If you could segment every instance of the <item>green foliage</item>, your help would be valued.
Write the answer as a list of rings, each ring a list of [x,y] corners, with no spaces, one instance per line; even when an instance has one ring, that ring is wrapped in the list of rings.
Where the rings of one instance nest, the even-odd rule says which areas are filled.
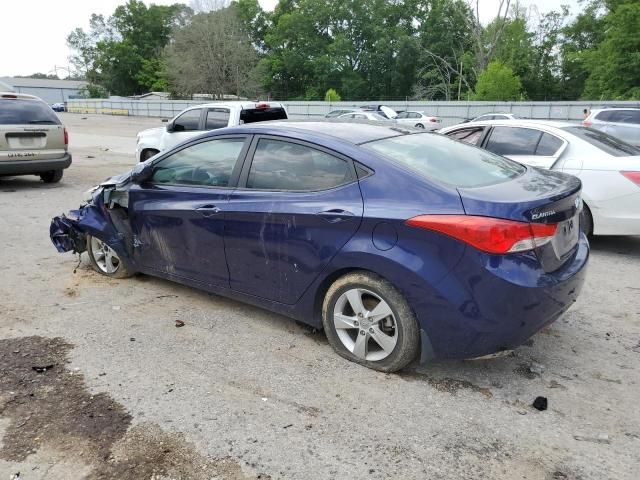
[[[86,98],[104,98],[108,96],[108,92],[102,87],[94,84],[89,83],[82,87],[79,91],[80,95]]]
[[[502,101],[517,100],[521,98],[522,92],[522,85],[519,77],[515,75],[512,69],[497,61],[492,61],[487,67],[479,76],[476,86],[475,100],[492,101]]]
[[[341,98],[337,91],[332,88],[331,88],[326,91],[326,92],[324,100],[328,102],[340,102]]]

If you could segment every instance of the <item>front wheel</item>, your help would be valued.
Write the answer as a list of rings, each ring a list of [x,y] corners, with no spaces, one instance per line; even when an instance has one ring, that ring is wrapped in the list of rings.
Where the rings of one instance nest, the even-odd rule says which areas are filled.
[[[339,278],[327,291],[323,304],[323,325],[329,342],[337,353],[345,358],[373,369],[386,372],[393,372],[403,368],[416,358],[419,348],[419,331],[416,317],[400,292],[386,280],[370,272],[355,272]]]
[[[118,278],[126,278],[133,275],[122,261],[114,250],[101,240],[95,237],[87,235],[86,241],[89,258],[92,266],[97,272],[109,277]]]

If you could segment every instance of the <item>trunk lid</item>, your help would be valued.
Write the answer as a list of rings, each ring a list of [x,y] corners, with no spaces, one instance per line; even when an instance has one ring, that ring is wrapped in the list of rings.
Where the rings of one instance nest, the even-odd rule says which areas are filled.
[[[581,190],[581,182],[577,177],[553,171],[540,170],[532,167],[527,167],[527,171],[522,175],[510,181],[488,186],[458,189],[466,214],[499,218],[531,223],[557,224],[556,232],[551,241],[534,250],[544,270],[550,272],[560,268],[572,254],[577,246],[579,238],[579,215],[582,209]]]
[[[35,125],[0,125],[0,161],[35,160],[55,158],[59,158],[65,154],[64,131],[64,127],[60,125]]]

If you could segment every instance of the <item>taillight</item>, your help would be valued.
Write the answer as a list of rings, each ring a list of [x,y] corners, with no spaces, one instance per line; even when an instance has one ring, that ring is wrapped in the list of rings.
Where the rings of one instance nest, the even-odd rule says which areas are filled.
[[[257,103],[255,107],[257,109],[266,109],[270,108],[270,105],[268,103],[264,102],[259,102],[261,103]]]
[[[64,140],[64,144],[66,148],[68,145],[68,133],[66,127],[63,130]]]
[[[487,253],[502,254],[528,251],[548,243],[556,233],[557,224],[529,223],[488,217],[461,215],[421,215],[405,221],[407,225],[437,232],[453,237]]]
[[[592,126],[592,122],[587,120],[586,120],[582,122],[582,125],[585,127],[590,127]]]
[[[429,122],[430,121],[432,123],[437,123],[438,121],[438,119],[436,118],[430,118]]]
[[[636,171],[621,171],[620,173],[637,185],[640,186],[640,172]]]

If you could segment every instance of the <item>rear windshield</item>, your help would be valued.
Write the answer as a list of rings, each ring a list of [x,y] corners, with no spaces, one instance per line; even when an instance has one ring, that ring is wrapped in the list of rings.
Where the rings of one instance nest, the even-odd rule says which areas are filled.
[[[479,148],[449,138],[440,134],[423,133],[395,137],[374,141],[361,146],[379,153],[403,165],[412,171],[429,179],[446,183],[456,187],[477,187],[501,183],[522,175],[527,170],[522,165]]]
[[[15,99],[2,99],[0,102],[0,124],[5,125],[42,124],[52,124],[59,125],[60,121],[55,113],[46,103],[37,100]]]
[[[577,127],[564,127],[564,130],[586,141],[601,150],[613,156],[619,157],[640,155],[640,149],[603,132],[594,129],[575,126]]]
[[[244,124],[264,121],[277,120],[287,120],[287,115],[285,109],[281,107],[276,107],[272,108],[252,109],[243,109],[240,115],[240,119]]]

